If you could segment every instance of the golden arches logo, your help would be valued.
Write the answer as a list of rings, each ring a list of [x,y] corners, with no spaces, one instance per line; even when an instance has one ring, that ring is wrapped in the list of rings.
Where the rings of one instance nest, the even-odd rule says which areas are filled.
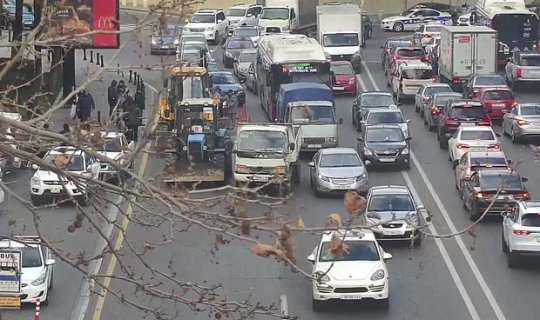
[[[116,26],[117,25],[116,20],[113,16],[101,16],[100,18],[99,16],[97,28],[99,30],[114,30]]]

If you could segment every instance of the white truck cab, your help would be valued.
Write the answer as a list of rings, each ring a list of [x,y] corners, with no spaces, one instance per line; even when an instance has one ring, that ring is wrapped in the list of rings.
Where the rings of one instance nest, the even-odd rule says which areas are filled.
[[[396,68],[392,77],[391,86],[392,92],[398,101],[399,102],[400,98],[405,98],[415,96],[420,88],[424,84],[435,83],[435,77],[431,65],[427,63],[418,61],[405,61],[400,63],[398,67]]]
[[[40,168],[37,164],[33,164],[32,169],[36,170],[30,181],[30,190],[31,200],[34,205],[39,205],[46,200],[52,200],[62,198],[74,198],[83,206],[87,205],[87,185],[86,181],[82,179],[78,179],[76,184],[73,179],[58,174],[46,168]],[[54,167],[59,167],[59,170],[84,176],[91,179],[98,179],[100,175],[100,163],[93,157],[80,150],[73,147],[57,147],[47,152],[42,160],[49,163]]]

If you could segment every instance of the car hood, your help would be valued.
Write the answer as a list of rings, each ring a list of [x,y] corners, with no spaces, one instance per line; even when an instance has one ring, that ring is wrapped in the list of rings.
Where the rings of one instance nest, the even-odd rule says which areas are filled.
[[[336,137],[338,136],[337,131],[337,124],[294,124],[293,127],[299,126],[299,130],[302,138]]]
[[[39,267],[28,267],[22,268],[22,272],[21,279],[22,282],[31,282],[33,281],[41,275],[45,267],[41,266]]]
[[[355,79],[355,75],[337,75],[335,76],[336,80],[336,84],[344,85],[348,85],[350,80],[353,79],[353,80]]]
[[[385,211],[369,212],[368,210],[367,214],[369,217],[369,219],[376,223],[392,221],[405,220],[410,219],[411,215],[415,215],[415,211]]]
[[[122,157],[122,152],[112,152],[98,151],[97,153],[102,155],[108,158],[113,160],[117,160]]]
[[[337,261],[335,262],[318,262],[315,272],[320,272],[324,273],[328,271],[327,275],[334,280],[363,280],[368,279],[372,276],[375,271],[382,268],[382,261]]]
[[[390,22],[400,20],[407,19],[407,17],[401,16],[391,16],[386,18],[385,18],[380,21],[383,22]]]
[[[328,167],[320,167],[319,172],[324,176],[331,178],[348,178],[357,177],[362,175],[365,173],[365,169],[362,167],[336,167],[332,168]]]
[[[246,69],[247,72],[247,70],[251,64],[250,62],[241,62],[239,63],[238,64],[238,68],[241,69]]]
[[[389,150],[396,150],[402,148],[406,146],[406,142],[366,142],[365,144],[367,148],[375,150],[379,150],[384,151]]]
[[[37,170],[34,174],[33,176],[38,178],[43,181],[59,181],[60,177],[55,173],[51,171],[41,170]],[[78,174],[82,174],[82,171],[74,172],[76,171],[68,171],[71,173]],[[66,180],[66,178],[62,176],[62,180]]]
[[[243,89],[243,87],[239,84],[215,84],[214,83],[213,88],[219,87],[223,93],[224,92],[231,90],[236,91],[242,91]]]
[[[226,49],[226,52],[231,54],[235,57],[238,57],[243,49]]]
[[[192,23],[190,22],[183,27],[186,28],[206,28],[213,27],[216,25],[213,23]]]

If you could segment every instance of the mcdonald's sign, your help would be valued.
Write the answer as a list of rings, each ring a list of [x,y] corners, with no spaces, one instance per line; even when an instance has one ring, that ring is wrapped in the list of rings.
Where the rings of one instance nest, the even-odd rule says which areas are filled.
[[[48,18],[47,21],[45,34],[46,38],[53,42],[57,41],[62,43],[71,42],[82,48],[118,48],[120,44],[119,27],[119,0],[47,0],[47,7],[44,12]]]

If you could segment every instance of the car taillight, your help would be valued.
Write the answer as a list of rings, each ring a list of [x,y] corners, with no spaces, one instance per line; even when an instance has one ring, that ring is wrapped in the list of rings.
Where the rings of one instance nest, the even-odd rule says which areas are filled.
[[[457,126],[459,124],[457,120],[453,118],[446,118],[444,123],[446,124],[444,125],[451,126]]]
[[[491,120],[488,116],[488,118],[484,118],[480,120],[478,124],[482,126],[491,126],[492,124]]]
[[[518,126],[520,126],[527,125],[528,123],[527,121],[523,120],[518,120],[517,122]]]
[[[520,236],[525,236],[529,234],[530,234],[530,232],[525,230],[519,230],[515,229],[514,231],[513,229],[513,234]]]
[[[518,68],[516,72],[516,76],[519,78],[520,77],[522,77],[522,72],[523,72],[521,68]]]
[[[517,101],[513,101],[511,108],[512,107],[513,108],[517,106],[518,104],[518,102]]]
[[[466,149],[470,148],[470,146],[466,144],[463,144],[459,143],[458,145],[457,143],[457,148],[460,149]]]
[[[462,81],[458,78],[453,78],[452,81],[453,84],[460,84],[461,82]]]
[[[431,109],[431,114],[437,116],[439,116],[441,114],[441,110],[436,106],[433,106]]]
[[[479,192],[477,194],[476,192],[476,197],[480,198],[485,199],[493,198],[493,194],[489,193],[485,193]]]
[[[500,147],[501,147],[499,143],[494,143],[496,144],[491,144],[487,147],[490,149],[500,149]]]
[[[422,63],[423,62],[427,62],[428,60],[428,56],[427,55],[423,55],[421,58]]]
[[[520,192],[522,193],[518,193],[514,194],[514,198],[518,200],[530,200],[530,193],[528,192]]]
[[[402,58],[399,56],[395,55],[393,59],[395,62],[395,60],[399,60]]]

